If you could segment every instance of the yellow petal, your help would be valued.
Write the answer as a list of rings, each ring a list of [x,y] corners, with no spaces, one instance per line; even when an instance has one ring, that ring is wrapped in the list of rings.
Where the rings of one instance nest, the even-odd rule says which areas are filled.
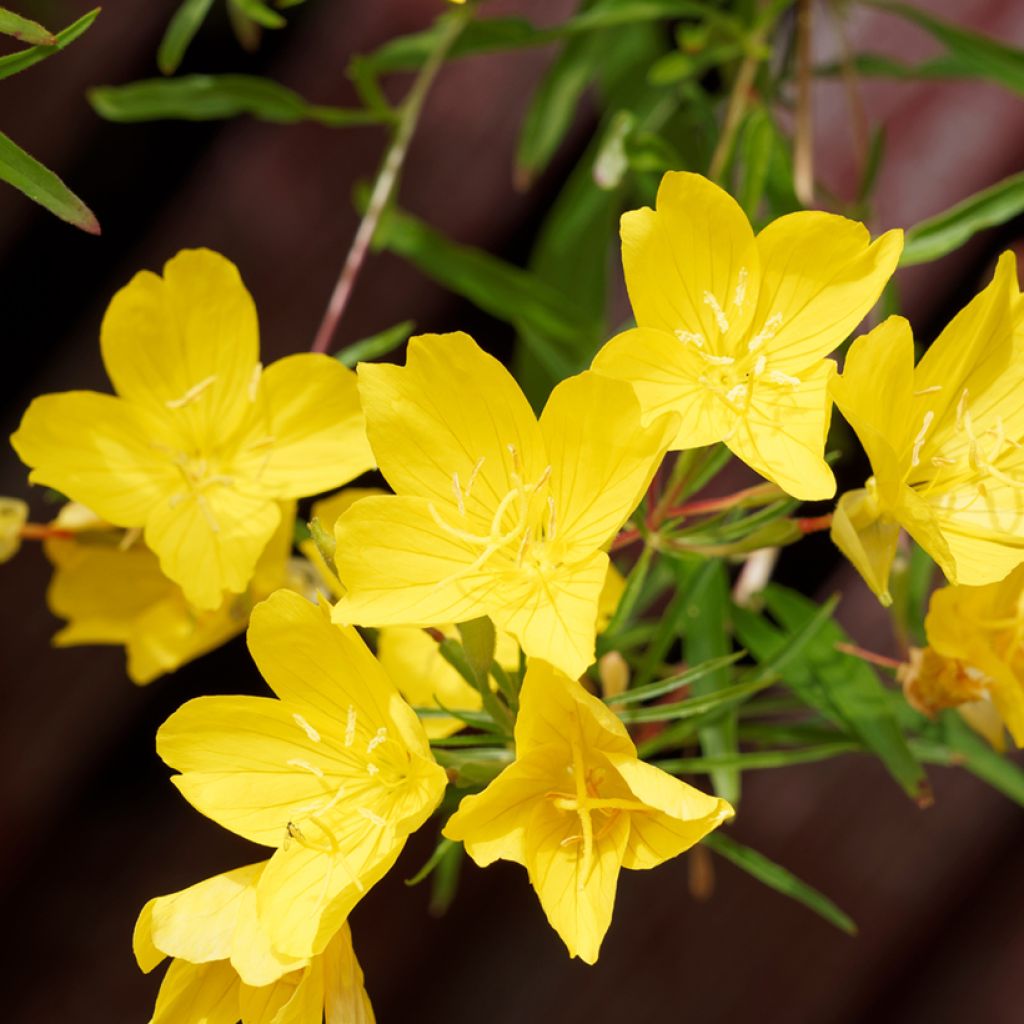
[[[262,497],[253,497],[229,486],[214,486],[203,492],[180,493],[179,500],[161,502],[152,510],[145,527],[145,543],[159,556],[161,571],[181,586],[187,600],[199,609],[217,609],[224,599],[224,592],[239,593],[245,590],[254,573],[257,562],[279,524],[281,513],[277,503]]]
[[[319,963],[315,961],[310,967],[300,972],[292,973],[265,987],[251,987],[245,984],[241,984],[239,1000],[242,1024],[321,1024],[323,1019],[324,997],[323,971]]]
[[[360,405],[355,374],[334,359],[324,355],[307,353],[287,357],[272,364],[263,372],[260,391],[267,405],[272,442],[265,451],[257,450],[248,456],[262,486],[282,497],[296,498],[324,491],[347,482],[376,465],[365,434],[365,424]]]
[[[156,446],[165,438],[166,428],[156,416],[117,398],[93,392],[79,391],[43,396],[32,401],[11,441],[20,458],[33,469],[29,480],[53,488],[87,506],[110,523],[127,527],[142,526],[153,507],[165,501],[177,488],[181,475]]]
[[[301,708],[306,707],[331,722],[345,723],[353,716],[371,736],[381,727],[399,728],[404,746],[428,757],[430,747],[417,717],[399,695],[398,690],[354,628],[333,625],[326,610],[317,607],[295,593],[281,590],[256,606],[252,614],[247,640],[251,655],[264,678],[280,699]]]
[[[697,843],[723,822],[734,816],[734,810],[728,802],[709,795],[653,766],[628,755],[610,753],[609,759],[637,800],[649,807],[651,811],[630,813],[630,834],[623,858],[623,867],[629,869],[649,869],[677,856]]]
[[[698,334],[710,353],[726,354],[749,325],[754,311],[760,274],[758,252],[751,227],[739,205],[725,191],[698,174],[670,172],[663,177],[657,196],[656,212],[646,208],[624,214],[621,224],[623,266],[628,292],[638,326],[656,328],[672,335],[676,330]]]
[[[1018,488],[992,481],[986,483],[984,495],[972,488],[965,501],[959,492],[953,492],[955,508],[945,503],[928,502],[928,518],[921,523],[908,520],[907,529],[937,561],[951,583],[978,586],[997,582],[1024,562],[1024,503]],[[923,532],[931,526],[929,535]]]
[[[256,865],[257,870],[238,900],[235,929],[231,941],[230,963],[243,983],[243,994],[246,987],[262,987],[282,982],[287,986],[288,980],[297,978],[295,973],[308,965],[308,959],[290,957],[273,949],[266,929],[259,920],[258,913],[256,886],[266,863]]]
[[[144,906],[138,917],[133,933],[133,951],[139,967],[145,973],[149,973],[164,960],[165,954],[155,946],[153,941],[152,918],[152,912],[156,899],[151,899]]]
[[[606,578],[599,600],[597,628],[599,633],[604,630],[617,608],[625,590],[626,580],[613,563],[609,562]]]
[[[674,412],[680,417],[678,431],[670,446],[673,450],[684,450],[709,445],[721,440],[729,430],[730,421],[724,402],[699,379],[707,373],[708,363],[699,357],[697,349],[663,330],[643,327],[623,332],[605,344],[593,360],[593,369],[598,373],[630,382],[641,405],[644,424],[666,412]]]
[[[325,997],[324,1006],[326,1024],[374,1024],[375,1017],[364,986],[364,975],[355,955],[349,926],[347,921],[339,930],[323,954],[323,966]]]
[[[671,413],[654,421],[645,429],[640,426],[640,407],[632,388],[627,383],[587,372],[561,382],[552,393],[539,420],[552,470],[549,493],[553,502],[547,542],[555,539],[565,545],[565,558],[589,554],[609,542],[638,505],[678,428],[678,418]]]
[[[458,333],[443,335],[426,335],[410,339],[406,367],[363,363],[358,366],[359,385],[370,442],[384,477],[397,493],[431,499],[443,516],[461,515],[462,509],[469,524],[489,526],[500,501],[518,484],[539,480],[546,466],[540,434],[533,412],[513,378],[498,361],[481,350],[468,335]]]
[[[889,588],[889,578],[899,539],[900,524],[890,516],[884,514],[868,491],[862,489],[844,493],[840,498],[834,511],[831,529],[831,539],[858,571],[884,606],[892,603],[892,597]]]
[[[483,547],[471,544],[438,525],[426,498],[388,496],[367,498],[355,504],[337,521],[335,559],[340,578],[348,591],[335,607],[335,622],[382,626],[393,625],[433,625],[466,620],[488,613],[489,598],[496,585],[495,574],[477,563]]]
[[[996,707],[988,699],[961,704],[956,710],[971,729],[983,737],[995,751],[1003,754],[1006,750],[1006,728],[1002,717]],[[1024,745],[1024,737],[1014,739],[1018,746]]]
[[[594,660],[599,597],[604,585],[609,562],[606,553],[597,551],[583,561],[533,573],[507,573],[490,604],[489,611],[497,627],[515,637],[527,656],[545,659],[573,678],[582,674]]]
[[[834,475],[823,457],[831,410],[828,388],[835,366],[830,360],[822,360],[795,383],[762,383],[753,388],[749,407],[745,415],[737,416],[735,427],[724,439],[730,450],[759,473],[794,497],[804,500],[820,500],[833,497],[836,487]]]
[[[170,410],[193,437],[228,436],[249,412],[248,391],[258,364],[258,327],[255,306],[234,265],[217,253],[201,249],[182,251],[165,265],[163,278],[147,271],[140,273],[113,297],[101,327],[101,347],[105,366],[117,392],[134,403],[158,412]]]
[[[21,532],[28,518],[29,509],[27,503],[19,499],[0,497],[0,564],[10,560],[20,548]]]
[[[328,745],[314,738],[340,726],[308,709],[297,717],[274,698],[240,697],[200,697],[186,703],[166,721],[157,734],[157,752],[169,766],[183,773],[171,778],[191,804],[224,827],[256,843],[276,847],[286,839],[288,823],[324,798],[324,780],[302,768],[303,764],[325,765],[339,773],[347,768]]]
[[[903,231],[889,230],[872,244],[867,230],[861,223],[825,212],[802,211],[783,216],[767,225],[757,237],[762,273],[754,326],[776,319],[779,323],[763,348],[773,369],[797,375],[833,350],[856,328],[877,300],[896,267],[903,247]]]
[[[601,840],[595,839],[589,870],[585,862],[583,843],[574,839],[578,822],[571,816],[557,810],[549,800],[536,804],[529,828],[527,871],[549,922],[565,943],[570,954],[589,964],[596,963],[603,938],[611,922],[618,876],[629,833],[629,816],[623,814],[611,819]]]
[[[154,1013],[150,1024],[237,1024],[240,1015],[239,1002],[239,982],[236,974],[225,961],[197,965],[181,960],[174,960],[169,966],[159,992]]]
[[[380,488],[370,487],[365,488],[347,487],[313,503],[310,518],[316,518],[326,530],[332,532],[339,517],[356,502],[366,497],[377,496],[382,496],[387,493]]]

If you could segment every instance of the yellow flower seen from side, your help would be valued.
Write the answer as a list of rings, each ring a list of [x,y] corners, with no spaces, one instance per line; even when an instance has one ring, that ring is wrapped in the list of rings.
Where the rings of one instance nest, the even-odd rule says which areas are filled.
[[[1024,560],[1024,371],[1024,308],[1012,252],[1001,256],[993,281],[952,320],[915,367],[913,338],[907,321],[893,316],[851,345],[843,372],[831,385],[836,403],[861,440],[874,472],[863,489],[846,493],[840,499],[833,518],[832,538],[884,603],[890,603],[888,580],[901,527],[937,562],[950,582],[978,586],[999,581]]]
[[[133,943],[138,964],[147,974],[168,957],[172,958],[160,988],[151,1024],[324,1024],[352,1024],[373,1024],[374,1017],[347,923],[342,923],[321,954],[304,959],[284,957],[273,950],[257,915],[257,885],[266,865],[264,861],[215,876],[174,894],[150,900],[143,909],[136,925]]]
[[[609,341],[594,359],[593,370],[630,382],[636,389],[646,423],[670,409],[681,416],[672,449],[686,449],[724,442],[736,456],[797,499],[827,499],[835,493],[835,480],[823,457],[831,410],[828,386],[835,364],[826,358],[850,333],[873,306],[895,268],[902,249],[902,231],[889,231],[872,244],[864,225],[832,214],[810,211],[783,215],[756,235],[739,205],[723,190],[697,173],[669,172],[661,181],[655,210],[646,208],[626,213],[621,221],[623,271],[637,326]]]
[[[325,355],[292,355],[262,369],[255,306],[234,265],[208,249],[179,252],[165,267],[163,277],[143,271],[114,297],[102,323],[101,350],[116,395],[79,391],[44,396],[32,402],[11,442],[32,471],[29,480],[53,487],[119,527],[143,528],[146,544],[159,558],[162,572],[180,585],[192,606],[211,610],[220,607],[226,593],[242,593],[280,520],[280,502],[333,488],[372,467],[352,372]]]
[[[295,511],[293,502],[282,507],[280,524],[259,559],[245,594],[227,596],[217,610],[192,608],[180,587],[161,572],[158,559],[140,539],[103,523],[46,541],[43,548],[55,571],[47,591],[47,604],[54,615],[68,622],[53,638],[54,646],[65,647],[87,644],[124,645],[129,679],[143,685],[218,647],[245,630],[252,606],[279,588],[293,585],[290,556]],[[58,528],[81,516],[81,507],[70,504],[63,507],[53,525]]]
[[[511,634],[529,656],[544,657],[570,675],[580,675],[593,660],[599,598],[607,576],[608,556],[603,550],[638,504],[677,427],[674,415],[641,426],[639,405],[629,385],[587,372],[557,385],[538,421],[511,375],[463,333],[412,338],[405,367],[361,363],[357,371],[369,439],[382,472],[396,494],[358,501],[337,520],[335,559],[346,594],[335,607],[335,621],[377,626],[405,625],[434,626],[490,615],[497,629]]]
[[[277,697],[203,697],[190,701],[168,719],[157,734],[157,753],[180,774],[172,779],[192,806],[231,831],[275,850],[257,885],[258,916],[276,952],[305,958],[321,952],[363,894],[390,869],[408,837],[436,808],[447,782],[445,772],[434,762],[422,725],[353,628],[333,626],[327,612],[293,593],[280,591],[254,609],[248,634],[250,653]]]
[[[636,748],[618,717],[580,685],[542,661],[532,660],[525,677],[515,732],[516,759],[480,794],[466,797],[443,831],[450,840],[463,841],[469,854],[480,867],[504,858],[524,865],[549,922],[565,943],[570,954],[593,964],[611,920],[619,869],[650,869],[690,848],[734,813],[729,803],[706,794],[637,758]]]

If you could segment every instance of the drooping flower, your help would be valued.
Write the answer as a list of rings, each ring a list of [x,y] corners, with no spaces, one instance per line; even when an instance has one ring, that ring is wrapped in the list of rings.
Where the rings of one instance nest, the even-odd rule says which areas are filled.
[[[859,437],[869,457],[873,474],[863,488],[842,495],[833,518],[832,538],[886,605],[891,601],[887,583],[901,527],[939,564],[950,582],[978,586],[999,581],[1024,559],[1024,403],[1019,399],[1024,382],[1024,310],[1012,252],[1002,255],[992,282],[953,319],[915,367],[912,331],[904,318],[891,317],[851,346],[842,375],[831,385],[836,403]]]
[[[322,953],[307,959],[288,958],[274,951],[257,914],[257,884],[267,864],[263,861],[204,880],[180,892],[150,900],[141,911],[132,941],[140,968],[148,974],[167,957],[172,958],[160,988],[151,1024],[303,1024],[332,1024],[373,1024],[374,1016],[353,947],[349,925],[343,922]]]
[[[142,271],[113,298],[100,331],[103,360],[117,396],[80,390],[35,399],[11,441],[22,460],[32,467],[30,481],[51,486],[118,526],[144,529],[146,545],[159,556],[162,572],[181,586],[189,602],[200,609],[218,609],[227,593],[244,592],[259,557],[280,522],[280,502],[336,487],[372,466],[352,373],[335,360],[315,354],[293,355],[262,369],[255,307],[234,265],[209,250],[182,251],[165,265],[163,277]]]
[[[945,708],[956,707],[968,722],[999,748],[1004,725],[1018,747],[1024,746],[1024,566],[1020,566],[1001,581],[983,586],[947,586],[932,593],[925,625],[928,647],[916,653],[901,677],[908,701],[924,713],[933,714]]]
[[[214,610],[195,609],[188,603],[181,588],[161,572],[158,559],[138,537],[97,520],[89,528],[69,529],[70,537],[57,536],[44,542],[44,550],[55,570],[47,591],[47,603],[52,613],[68,622],[51,641],[58,647],[98,644],[124,645],[126,651],[128,676],[141,686],[216,648],[244,631],[253,605],[281,587],[299,586],[290,560],[295,516],[294,502],[282,507],[280,524],[258,560],[251,580],[244,594],[226,596],[220,607]],[[83,508],[72,503],[64,505],[53,524],[58,529],[82,518]]]
[[[157,753],[180,773],[172,779],[191,804],[224,827],[252,841],[276,849],[257,884],[259,918],[276,952],[305,958],[321,952],[361,896],[390,869],[408,837],[434,810],[446,785],[446,774],[434,761],[421,724],[353,628],[333,626],[327,612],[293,593],[279,591],[254,609],[248,634],[250,653],[277,697],[203,697],[188,702],[163,725],[157,735]]]
[[[463,333],[412,338],[405,367],[359,364],[358,377],[370,441],[382,472],[397,495],[360,500],[337,520],[335,560],[347,592],[335,607],[335,621],[377,626],[406,625],[433,626],[489,615],[498,629],[513,635],[528,655],[546,658],[572,676],[580,674],[592,662],[599,601],[609,562],[603,550],[638,504],[675,431],[675,416],[662,417],[643,428],[637,400],[628,384],[586,372],[556,386],[538,422],[511,375]]]
[[[480,794],[466,797],[443,831],[449,839],[463,841],[470,856],[482,867],[502,858],[524,865],[548,919],[573,955],[593,964],[611,920],[619,869],[650,869],[687,850],[734,813],[728,802],[708,795],[641,760],[620,719],[578,683],[537,659],[527,669],[515,731],[516,759]]]
[[[832,408],[827,386],[835,364],[826,358],[867,315],[894,270],[902,248],[902,231],[889,231],[872,244],[863,224],[818,211],[797,212],[777,219],[756,235],[739,205],[726,192],[698,174],[668,172],[661,181],[655,210],[644,208],[624,214],[621,224],[623,268],[637,327],[610,340],[594,359],[593,370],[630,382],[635,387],[646,422],[671,409],[681,418],[672,449],[688,449],[723,441],[738,458],[795,497],[806,500],[826,499],[835,493],[835,480],[822,456]]]

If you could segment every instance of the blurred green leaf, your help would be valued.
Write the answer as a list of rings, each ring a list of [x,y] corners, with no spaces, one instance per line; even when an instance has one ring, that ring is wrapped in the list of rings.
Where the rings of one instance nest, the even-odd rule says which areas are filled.
[[[35,45],[54,46],[57,42],[56,36],[42,25],[8,10],[0,6],[0,34],[9,36],[24,42]]]
[[[56,175],[6,136],[0,133],[0,179],[14,187],[61,219],[91,234],[100,235],[100,226],[94,214]]]
[[[790,871],[751,848],[739,843],[719,830],[704,838],[703,844],[772,889],[799,902],[848,935],[856,935],[857,927],[853,920],[826,896],[800,879]]]
[[[709,661],[667,678],[641,686],[633,687],[623,693],[607,698],[606,702],[617,707],[652,699],[689,685],[697,679],[722,668],[730,666],[744,657],[746,652],[740,651]]]
[[[930,801],[930,791],[925,774],[910,750],[884,689],[870,666],[837,650],[835,644],[847,641],[848,637],[837,623],[829,620],[797,659],[787,659],[779,669],[780,675],[797,696],[828,719],[845,728],[883,761],[890,773],[908,795],[920,803]],[[763,593],[766,607],[783,628],[779,630],[761,616],[740,607],[733,608],[733,621],[741,642],[759,661],[764,662],[784,652],[789,640],[788,635],[797,631],[820,610],[815,603],[799,594],[775,584],[770,584]]]
[[[969,771],[1018,804],[1024,807],[1024,770],[1010,758],[993,750],[989,744],[969,727],[954,709],[943,713],[939,726],[944,743],[954,755],[957,762],[962,764]]]
[[[906,232],[903,252],[900,262],[900,266],[910,266],[933,261],[957,249],[976,233],[985,229],[1003,224],[1024,212],[1024,173],[1019,173],[973,195],[941,214],[915,225]]]
[[[511,324],[535,342],[533,353],[559,380],[582,370],[577,353],[581,351],[580,336],[595,333],[570,298],[537,276],[480,250],[453,242],[413,216],[393,209],[383,216],[374,240],[374,248],[387,250],[408,260],[427,276],[491,314]]]
[[[631,709],[618,712],[621,718],[628,723],[665,721],[695,717],[714,709],[722,709],[745,700],[773,684],[775,678],[769,674],[759,673],[752,678],[722,688],[706,694],[678,701]],[[689,674],[692,683],[730,666],[738,657],[724,657],[697,667]]]
[[[857,204],[864,204],[869,200],[873,193],[881,167],[886,146],[886,137],[884,125],[877,125],[871,135],[867,156],[857,194]]]
[[[412,877],[405,880],[405,886],[412,887],[418,885],[433,873],[442,859],[452,852],[452,848],[456,846],[455,842],[442,836],[431,855],[420,870]]]
[[[752,222],[756,222],[765,192],[777,134],[770,114],[763,107],[757,106],[749,113],[740,132],[734,164],[738,171],[739,180],[735,190],[736,198]]]
[[[651,762],[657,767],[671,774],[709,774],[713,779],[717,772],[729,771],[738,775],[743,771],[776,769],[821,761],[852,753],[864,753],[862,745],[858,741],[839,740],[810,747],[774,750],[738,751],[693,757],[675,758]]]
[[[206,18],[213,4],[213,0],[184,0],[174,13],[159,45],[157,55],[157,66],[164,75],[171,75],[178,69],[188,47]]]
[[[454,900],[456,893],[462,865],[465,857],[464,844],[454,843],[436,865],[432,879],[431,894],[428,910],[432,916],[439,917],[445,914]]]
[[[725,566],[720,560],[710,560],[688,581],[680,581],[687,589],[686,623],[684,644],[685,658],[688,664],[695,665],[728,655],[732,649],[729,631],[729,581]],[[698,735],[703,755],[712,759],[728,759],[736,754],[738,745],[736,717],[734,711],[717,723],[700,729]],[[719,766],[709,769],[715,793],[735,805],[739,801],[741,789],[740,772],[724,761]],[[692,688],[696,696],[704,696],[728,688],[730,681],[729,669],[724,667],[695,681]]]
[[[950,55],[963,66],[971,77],[985,78],[1018,92],[1024,93],[1024,51],[941,20],[916,7],[887,0],[874,0],[873,5],[918,25],[947,47]]]
[[[100,8],[95,8],[56,34],[56,45],[36,46],[0,57],[0,79],[19,73],[60,51],[87,31],[100,13]]]
[[[269,7],[261,0],[229,0],[229,4],[233,5],[242,15],[263,28],[278,29],[285,27],[288,23],[284,17]]]
[[[705,3],[695,0],[599,0],[589,8],[558,26],[556,31],[565,34],[581,33],[603,28],[620,27],[632,23],[664,19],[689,17],[711,21],[720,25],[733,26],[736,31],[742,31],[742,26],[722,10],[721,4]]]
[[[378,333],[355,342],[336,352],[334,357],[348,367],[353,369],[359,361],[371,361],[389,353],[407,341],[415,329],[415,323],[411,321],[403,321]]]
[[[457,788],[484,787],[514,760],[512,751],[504,747],[481,747],[464,750],[453,750],[434,747],[432,751],[437,762],[454,776],[453,783]]]
[[[367,110],[352,110],[311,104],[293,91],[269,79],[243,75],[189,75],[171,79],[150,79],[119,86],[101,86],[89,90],[88,97],[96,113],[108,120],[125,123],[170,119],[203,121],[229,118],[245,114],[270,122],[288,124],[310,121],[331,127],[382,123],[381,115]]]

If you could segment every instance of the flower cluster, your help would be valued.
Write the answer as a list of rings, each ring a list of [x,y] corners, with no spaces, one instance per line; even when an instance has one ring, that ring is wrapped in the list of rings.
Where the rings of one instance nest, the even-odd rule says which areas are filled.
[[[231,263],[208,250],[180,252],[159,276],[142,272],[114,298],[102,325],[101,352],[116,395],[79,391],[36,399],[11,441],[32,475],[69,500],[50,524],[30,524],[21,502],[1,508],[0,558],[11,557],[22,539],[40,538],[55,569],[48,602],[67,623],[54,642],[123,644],[132,680],[145,684],[247,629],[248,649],[274,696],[206,696],[187,702],[158,730],[157,747],[184,799],[218,824],[270,852],[268,858],[148,902],[136,926],[135,953],[144,971],[171,957],[153,1015],[154,1024],[373,1020],[346,919],[451,791],[442,835],[483,867],[501,858],[523,865],[548,920],[571,954],[593,964],[609,927],[620,869],[650,869],[702,842],[735,810],[642,757],[621,710],[629,674],[601,696],[588,670],[628,645],[621,623],[643,594],[643,571],[623,581],[608,552],[642,538],[647,551],[692,552],[700,534],[673,531],[690,450],[721,444],[768,481],[743,493],[731,508],[833,498],[837,486],[824,454],[833,400],[865,446],[873,476],[837,501],[831,536],[883,602],[890,601],[890,573],[904,529],[941,567],[951,585],[932,596],[927,646],[900,670],[909,702],[927,714],[957,705],[999,743],[1004,722],[1015,742],[1024,743],[1024,406],[1020,401],[1024,311],[1012,256],[1003,256],[992,283],[955,318],[916,367],[909,325],[893,316],[853,342],[840,375],[829,357],[870,312],[900,259],[900,231],[872,240],[861,223],[811,211],[779,218],[757,234],[730,195],[697,174],[666,174],[656,204],[622,218],[623,268],[637,324],[606,343],[587,370],[556,385],[538,418],[511,374],[464,333],[412,337],[404,365],[361,363],[355,373],[325,355],[294,355],[262,368],[254,304]],[[798,537],[797,521],[782,520],[783,532],[717,537],[707,551],[741,553]],[[296,521],[296,502],[346,484],[376,466],[389,488],[348,489],[314,504],[310,531]],[[456,743],[478,735],[490,769],[463,774]]]

